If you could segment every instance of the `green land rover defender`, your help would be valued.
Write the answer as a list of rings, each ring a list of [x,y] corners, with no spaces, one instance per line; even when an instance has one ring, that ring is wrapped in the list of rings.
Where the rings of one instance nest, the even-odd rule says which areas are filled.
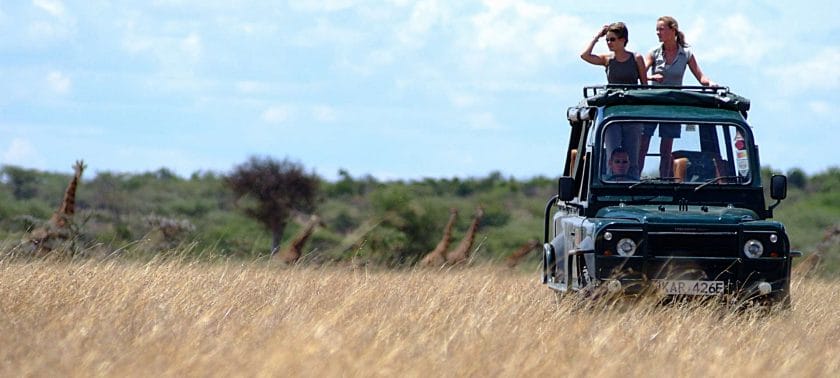
[[[602,290],[614,294],[633,294],[653,292],[666,296],[713,296],[732,303],[790,304],[791,259],[800,253],[790,251],[790,243],[783,224],[771,220],[774,209],[786,195],[786,177],[778,174],[770,179],[770,196],[776,202],[767,208],[760,173],[759,151],[747,118],[750,102],[722,87],[653,87],[608,85],[584,88],[584,98],[579,105],[568,109],[567,116],[571,127],[563,174],[558,183],[558,193],[546,204],[544,232],[543,282],[558,292]]]

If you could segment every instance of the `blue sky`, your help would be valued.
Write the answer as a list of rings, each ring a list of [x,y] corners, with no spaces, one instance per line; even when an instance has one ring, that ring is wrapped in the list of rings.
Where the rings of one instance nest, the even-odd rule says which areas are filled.
[[[380,179],[483,176],[494,170],[520,178],[561,174],[568,129],[564,110],[580,100],[582,86],[604,83],[604,70],[581,61],[578,55],[601,24],[622,20],[630,27],[628,50],[645,53],[656,45],[655,20],[664,14],[676,17],[707,76],[752,100],[751,121],[760,144],[762,164],[784,171],[798,166],[811,175],[840,164],[840,130],[835,106],[840,102],[840,8],[830,2],[722,1],[648,2],[605,1],[589,3],[523,0],[491,1],[286,1],[157,0],[146,2],[33,0],[0,2],[0,163],[69,173],[74,160],[84,158],[92,171],[143,172],[166,167],[185,177],[196,171],[226,172],[252,155],[287,157],[332,180],[342,167],[355,176],[370,174]],[[603,39],[594,51],[607,52]],[[685,84],[697,83],[687,74]]]

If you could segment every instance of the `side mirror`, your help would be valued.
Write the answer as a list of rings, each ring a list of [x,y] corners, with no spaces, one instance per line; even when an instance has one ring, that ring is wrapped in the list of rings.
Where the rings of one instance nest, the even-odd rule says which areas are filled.
[[[564,176],[559,178],[558,183],[558,199],[561,201],[568,201],[572,200],[575,196],[574,189],[574,179],[568,176]]]
[[[783,175],[772,175],[771,180],[770,195],[772,199],[777,200],[781,200],[786,198],[787,186],[787,177]]]

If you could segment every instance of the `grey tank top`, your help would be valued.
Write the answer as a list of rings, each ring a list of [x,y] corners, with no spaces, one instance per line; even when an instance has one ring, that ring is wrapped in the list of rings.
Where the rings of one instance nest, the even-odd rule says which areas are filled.
[[[628,51],[626,52],[631,55],[625,62],[619,62],[613,55],[606,67],[606,71],[607,79],[609,84],[639,84],[639,76],[638,67],[635,58],[635,53]]]

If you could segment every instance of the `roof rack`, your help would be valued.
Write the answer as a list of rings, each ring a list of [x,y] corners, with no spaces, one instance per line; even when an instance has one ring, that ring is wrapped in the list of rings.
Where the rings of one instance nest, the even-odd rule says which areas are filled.
[[[675,86],[659,85],[655,86],[647,85],[621,84],[606,84],[608,85],[592,86],[584,86],[583,91],[584,98],[591,97],[612,90],[633,90],[656,89],[671,89],[692,92],[722,95],[726,95],[731,93],[729,87],[719,86]]]
[[[581,104],[587,106],[640,105],[682,105],[728,109],[742,112],[745,118],[750,106],[750,100],[731,92],[728,87],[682,86],[651,86],[629,85],[612,85],[584,87],[584,99]]]

